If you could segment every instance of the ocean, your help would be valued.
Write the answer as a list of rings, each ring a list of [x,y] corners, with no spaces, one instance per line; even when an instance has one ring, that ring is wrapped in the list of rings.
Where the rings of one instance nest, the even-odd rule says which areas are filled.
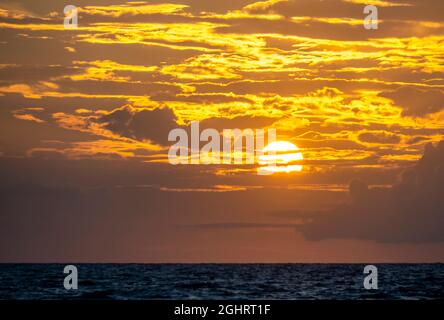
[[[378,271],[378,290],[366,290],[363,285],[365,264],[74,264],[78,269],[78,290],[65,290],[63,282],[66,275],[63,271],[65,264],[0,264],[0,299],[35,300],[72,299],[93,300],[97,299],[124,300],[168,299],[228,299],[232,300],[257,299],[311,300],[316,299],[354,300],[373,299],[444,299],[444,264],[376,264]]]

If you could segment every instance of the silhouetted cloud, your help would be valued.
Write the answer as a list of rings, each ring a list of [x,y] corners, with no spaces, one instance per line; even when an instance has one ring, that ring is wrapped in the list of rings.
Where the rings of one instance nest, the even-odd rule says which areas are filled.
[[[383,97],[389,98],[395,102],[395,104],[403,108],[404,109],[403,114],[409,116],[424,116],[424,115],[440,111],[440,110],[444,109],[444,93],[440,90],[436,90],[432,89],[424,90],[406,87],[402,87],[395,91],[389,92],[384,92],[380,94]]]
[[[149,140],[159,144],[166,145],[168,141],[168,135],[171,130],[178,127],[174,112],[168,108],[158,108],[151,110],[138,110],[129,106],[125,106],[102,116],[97,121],[104,123],[106,128],[122,136],[140,140]]]
[[[372,240],[380,242],[427,242],[444,241],[444,191],[443,187],[444,181],[444,140],[437,145],[430,144],[426,146],[422,159],[413,167],[404,172],[400,181],[389,188],[369,188],[366,183],[356,180],[350,184],[351,203],[339,206],[325,212],[318,212],[312,215],[312,222],[296,227],[307,238],[313,240],[319,240],[327,238],[350,238]]]
[[[363,142],[373,143],[390,144],[395,144],[400,142],[400,136],[393,133],[387,132],[364,132],[359,135],[359,140]]]

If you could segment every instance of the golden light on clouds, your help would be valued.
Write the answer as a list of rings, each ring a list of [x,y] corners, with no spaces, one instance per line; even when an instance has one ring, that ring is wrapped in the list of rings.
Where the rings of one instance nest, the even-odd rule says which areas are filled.
[[[424,144],[440,140],[444,126],[441,101],[444,96],[444,23],[432,9],[426,11],[420,2],[340,0],[302,5],[297,1],[269,0],[232,5],[227,3],[213,8],[210,2],[123,2],[105,6],[86,4],[79,8],[80,20],[77,30],[65,30],[55,9],[48,5],[47,12],[38,15],[22,8],[0,8],[0,29],[13,35],[3,41],[11,48],[23,48],[24,43],[40,45],[32,55],[12,54],[0,66],[4,74],[35,74],[32,78],[20,77],[0,83],[0,95],[6,99],[19,97],[43,104],[45,116],[30,112],[15,114],[15,119],[38,125],[55,125],[67,130],[89,133],[99,141],[107,141],[106,151],[118,155],[117,148],[109,148],[110,141],[161,145],[166,151],[165,139],[145,128],[150,126],[148,113],[165,107],[172,112],[154,124],[161,126],[185,126],[192,121],[200,121],[219,126],[275,128],[280,139],[292,141],[303,148],[311,160],[329,167],[333,163],[359,167],[383,165],[389,161],[400,165],[420,155]],[[384,20],[379,30],[369,31],[362,28],[364,3],[379,6]],[[117,117],[123,105],[132,105],[133,111],[121,118]],[[50,60],[40,59],[48,52],[57,52]],[[413,14],[419,6],[424,15],[417,19]],[[124,152],[125,158],[131,158],[132,152]],[[417,102],[415,96],[425,97]],[[112,118],[113,123],[102,120]]]

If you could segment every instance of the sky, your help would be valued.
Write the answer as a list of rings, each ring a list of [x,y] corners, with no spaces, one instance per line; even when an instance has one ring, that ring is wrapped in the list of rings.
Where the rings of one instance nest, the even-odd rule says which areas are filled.
[[[444,3],[440,0],[247,0],[227,1],[205,0],[158,0],[148,1],[96,0],[64,1],[0,0],[0,262],[405,262],[444,262]],[[188,132],[196,120],[202,129],[275,129],[278,140],[294,143],[303,156],[301,171],[258,176],[255,164],[171,164],[167,158],[172,142],[167,139],[170,131],[178,127]],[[68,4],[77,6],[79,16],[77,29],[65,29],[63,8]],[[364,29],[364,7],[370,3],[378,8],[378,29]]]

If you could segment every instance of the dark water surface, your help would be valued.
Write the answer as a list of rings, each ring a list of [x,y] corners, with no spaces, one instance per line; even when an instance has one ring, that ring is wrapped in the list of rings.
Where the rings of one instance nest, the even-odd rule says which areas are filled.
[[[63,284],[64,277],[62,264],[0,264],[0,299],[284,299],[288,300],[303,299],[444,299],[444,264],[377,264],[378,270],[379,289],[370,291],[363,288],[364,265],[356,264],[76,264],[79,275],[78,290],[65,290]]]

